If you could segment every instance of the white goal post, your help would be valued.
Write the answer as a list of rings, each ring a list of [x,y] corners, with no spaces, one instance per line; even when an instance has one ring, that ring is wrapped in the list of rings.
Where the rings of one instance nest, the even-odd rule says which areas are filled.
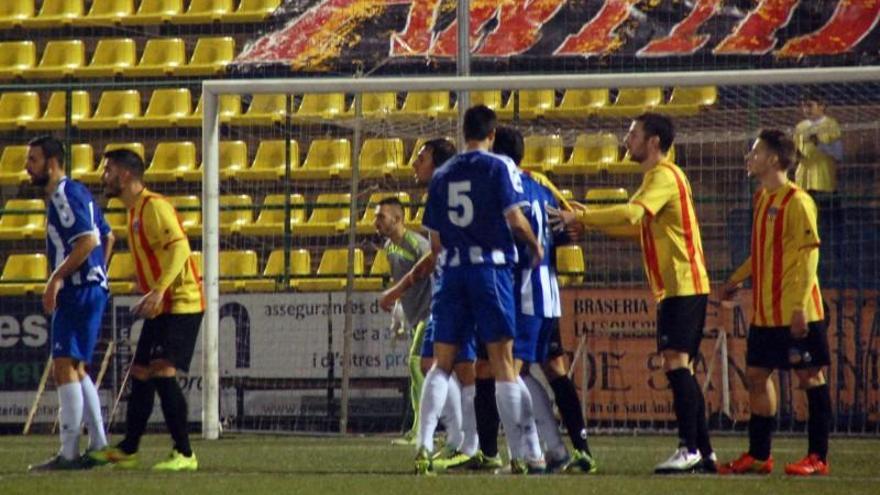
[[[879,80],[876,67],[853,67],[849,68],[832,68],[640,73],[626,74],[524,75],[449,77],[315,78],[208,80],[202,84],[203,111],[202,138],[203,175],[202,196],[204,283],[206,307],[203,337],[203,436],[207,439],[217,439],[220,433],[219,332],[219,249],[220,243],[219,210],[220,188],[219,159],[220,128],[218,114],[218,96],[225,94],[271,94],[335,93],[358,94],[373,92],[444,91],[457,92],[492,90],[582,89],[663,86],[787,85],[862,82]],[[342,380],[342,393],[341,431],[345,433],[347,373],[344,365]],[[343,363],[348,363],[347,352],[352,330],[348,321],[343,334],[344,340]],[[357,176],[355,165],[353,182]]]

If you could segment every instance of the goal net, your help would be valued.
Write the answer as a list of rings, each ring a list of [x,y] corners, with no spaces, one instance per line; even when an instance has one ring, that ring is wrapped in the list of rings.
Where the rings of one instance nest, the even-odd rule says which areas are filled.
[[[210,439],[223,427],[238,430],[357,432],[399,431],[411,418],[408,397],[408,334],[396,335],[376,299],[390,281],[382,240],[372,225],[374,205],[384,196],[398,196],[407,207],[407,225],[418,231],[426,188],[413,180],[412,161],[426,139],[459,136],[459,92],[496,110],[501,125],[516,127],[525,137],[524,169],[547,174],[563,195],[594,208],[627,200],[641,182],[641,171],[626,155],[623,140],[633,116],[649,110],[672,115],[678,132],[670,158],[682,167],[691,181],[711,280],[720,284],[749,253],[754,181],[746,176],[743,157],[760,128],[798,129],[802,153],[835,153],[836,192],[820,196],[821,282],[830,309],[833,362],[830,372],[838,431],[877,431],[880,396],[876,382],[878,345],[877,286],[880,275],[880,173],[880,81],[875,70],[856,68],[639,74],[438,78],[428,77],[206,81],[203,86],[203,123],[200,244],[207,301],[202,358],[203,428]],[[675,417],[655,340],[655,305],[647,288],[638,243],[591,232],[581,243],[558,249],[558,271],[564,276],[562,335],[591,428],[665,430]],[[713,428],[731,429],[748,418],[744,352],[751,302],[747,289],[735,308],[721,307],[713,294],[697,369]],[[779,373],[782,427],[802,428],[806,403],[787,373]],[[801,100],[820,99],[828,118],[838,122],[839,134],[811,130]]]

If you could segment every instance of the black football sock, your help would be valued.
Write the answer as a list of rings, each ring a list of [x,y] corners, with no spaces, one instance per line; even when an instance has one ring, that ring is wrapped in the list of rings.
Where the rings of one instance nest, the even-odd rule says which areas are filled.
[[[775,416],[761,416],[752,414],[749,423],[749,455],[760,461],[765,461],[769,458],[771,449],[772,434],[776,424],[776,420]]]
[[[160,399],[165,422],[174,442],[174,448],[183,455],[188,457],[192,455],[187,428],[187,417],[188,413],[186,400],[175,377],[154,377],[153,381]]]
[[[691,375],[693,384],[696,407],[696,434],[697,446],[702,456],[707,458],[713,451],[708,430],[708,423],[706,415],[706,410],[705,401],[701,386],[694,375]]]
[[[818,455],[824,462],[827,458],[829,434],[830,430],[831,408],[830,392],[827,383],[819,386],[810,388],[806,391],[807,395],[809,412],[808,423],[808,431],[809,453]]]
[[[689,452],[697,452],[697,432],[696,417],[697,405],[695,399],[692,375],[689,369],[679,368],[665,372],[673,392],[673,404],[677,420],[680,440]]]
[[[493,377],[489,379],[476,379],[476,393],[474,401],[476,419],[480,448],[484,455],[490,457],[494,457],[498,455],[498,444],[497,440],[500,421],[497,408],[495,396],[495,381]]]
[[[131,393],[129,397],[126,415],[126,437],[118,444],[118,448],[127,454],[132,454],[138,451],[140,440],[146,429],[148,421],[153,409],[155,394],[155,388],[151,380],[143,381],[133,377],[131,378]]]
[[[563,421],[565,425],[570,439],[575,450],[581,450],[591,455],[587,439],[587,433],[580,400],[573,382],[567,376],[564,376],[553,379],[549,383],[554,393],[555,402],[560,412]]]

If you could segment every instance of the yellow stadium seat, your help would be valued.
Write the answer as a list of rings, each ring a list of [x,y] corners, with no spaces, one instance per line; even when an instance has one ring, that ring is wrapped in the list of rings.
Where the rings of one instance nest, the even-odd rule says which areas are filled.
[[[566,90],[558,107],[549,109],[545,114],[549,117],[569,118],[576,117],[586,117],[596,113],[597,109],[604,107],[609,104],[609,93],[608,89],[572,89]]]
[[[128,127],[131,122],[141,116],[141,94],[136,90],[114,90],[102,92],[95,112],[91,117],[80,119],[79,127],[85,129],[114,129],[124,127]]]
[[[0,221],[0,240],[37,239],[41,240],[45,238],[46,219],[45,214],[46,207],[43,199],[11,199],[6,202]]]
[[[245,289],[250,292],[273,292],[285,289],[282,283],[284,275],[284,251],[280,249],[270,251],[263,273],[263,278],[246,282]],[[311,274],[311,256],[308,250],[302,249],[292,249],[289,254],[288,275],[292,278],[298,278],[309,277]]]
[[[222,195],[220,198],[220,212],[219,216],[220,230],[221,234],[226,235],[239,232],[244,226],[253,224],[253,219],[254,215],[252,198],[248,195]]]
[[[403,141],[398,138],[391,138],[385,139],[371,138],[364,141],[359,156],[360,176],[364,178],[389,176],[395,173],[397,169],[403,167],[405,157]],[[342,175],[350,178],[350,168],[345,168]]]
[[[214,37],[210,38],[198,38],[190,60],[187,65],[177,67],[175,74],[179,76],[203,76],[219,74],[223,72],[225,68],[235,57],[235,39],[231,37]]]
[[[34,66],[36,62],[36,51],[35,44],[31,41],[8,41],[4,42],[0,42],[0,79],[6,80],[18,77],[22,77],[26,71]]]
[[[221,123],[229,123],[232,118],[241,114],[241,100],[240,95],[234,94],[235,95],[220,95],[219,100],[219,118]],[[181,118],[179,122],[179,126],[196,127],[201,127],[203,116],[203,100],[201,96],[193,114],[188,117]]]
[[[299,226],[292,234],[301,236],[332,235],[337,235],[342,233],[348,228],[349,222],[351,195],[347,194],[320,194],[317,198],[310,216],[307,222]]]
[[[272,194],[265,197],[257,220],[252,225],[243,225],[240,232],[244,235],[267,236],[283,236],[285,215],[284,194]],[[290,194],[290,215],[289,220],[291,232],[306,221],[305,200],[301,194]]]
[[[22,27],[23,22],[33,17],[35,12],[34,4],[34,0],[5,0],[0,3],[0,29],[9,29]]]
[[[585,265],[583,253],[581,247],[577,245],[565,245],[556,248],[556,265],[559,284],[563,287],[582,284],[585,271]]]
[[[393,92],[370,92],[362,94],[362,114],[364,117],[377,118],[384,118],[397,111],[397,95]],[[356,112],[354,105],[351,110],[352,114]]]
[[[701,87],[674,87],[669,100],[665,105],[661,105],[658,109],[662,113],[679,116],[687,116],[696,115],[702,109],[714,105],[717,100],[717,87],[713,86],[703,86]]]
[[[549,89],[544,90],[523,90],[515,93],[511,98],[517,98],[519,106],[518,110],[520,118],[525,119],[532,119],[544,116],[547,111],[555,107],[555,90]],[[515,101],[511,101],[511,106]]]
[[[344,290],[347,284],[348,260],[348,249],[328,249],[324,251],[317,272],[318,277],[314,278],[293,280],[291,284],[295,289],[302,291],[337,291]],[[362,275],[364,268],[364,258],[362,249],[356,248],[354,252],[354,264],[353,271],[356,276]]]
[[[412,216],[411,220],[407,224],[408,228],[417,230],[421,229],[421,223],[424,216],[425,205],[427,201],[427,195],[425,192],[420,199],[419,204],[420,205]]]
[[[395,193],[374,193],[370,195],[363,216],[357,221],[357,232],[360,234],[372,234],[376,232],[375,228],[373,224],[376,218],[375,213],[376,208],[381,200],[391,197],[397,197],[404,205],[403,209],[404,215],[403,219],[405,223],[410,220],[409,209],[410,197],[408,193],[404,192],[399,192]]]
[[[656,87],[651,87],[647,88],[623,88],[619,89],[614,104],[598,108],[596,113],[600,116],[615,117],[634,117],[661,104],[663,100],[663,93],[662,88]]]
[[[525,170],[548,171],[552,170],[563,162],[564,158],[564,150],[562,138],[558,135],[533,135],[524,137],[524,154],[523,159],[520,165]]]
[[[3,148],[2,154],[0,154],[0,185],[18,185],[29,180],[29,176],[26,171],[26,165],[28,146],[24,145],[11,145]]]
[[[512,117],[512,99],[510,99],[506,105],[502,94],[500,90],[489,90],[485,91],[471,91],[469,94],[469,102],[470,106],[480,105],[481,104],[495,111],[498,118],[504,119],[508,119]],[[458,101],[448,111],[442,112],[441,116],[448,118],[456,118],[458,115]]]
[[[344,93],[305,93],[296,113],[293,116],[295,120],[322,119],[330,119],[337,118],[348,115]]]
[[[278,180],[284,177],[287,159],[286,145],[283,140],[268,140],[260,142],[251,167],[237,172],[236,177],[240,180],[246,181],[251,180]],[[291,173],[299,167],[299,144],[291,139],[290,144],[289,158]]]
[[[435,118],[444,114],[450,109],[449,96],[449,92],[445,91],[412,91],[407,94],[402,107],[396,114],[398,116],[413,118],[424,117]]]
[[[343,172],[349,172],[351,165],[351,143],[346,139],[316,139],[311,142],[303,166],[295,169],[291,165],[291,176],[298,179],[323,179],[343,176]]]
[[[186,234],[191,237],[200,237],[202,233],[201,201],[198,196],[189,195],[183,196],[169,196],[168,201],[175,207],[182,226]]]
[[[246,289],[247,282],[252,281],[258,274],[258,260],[256,252],[251,250],[241,250],[239,251],[221,251],[219,254],[219,291],[225,293],[242,291]],[[234,280],[243,277],[251,277],[251,280],[243,279]]]
[[[88,66],[77,68],[74,72],[77,77],[111,77],[120,76],[128,69],[135,66],[137,60],[135,40],[128,38],[99,40]]]
[[[122,19],[122,24],[137,25],[144,25],[159,24],[171,22],[174,17],[183,11],[183,0],[141,0],[137,13],[133,16]]]
[[[178,180],[183,180],[185,173],[195,171],[197,163],[196,154],[196,145],[192,142],[187,141],[183,142],[161,142],[156,145],[151,162],[145,172],[144,177],[147,182],[172,182]]]
[[[82,67],[85,63],[85,50],[84,43],[80,40],[64,40],[62,41],[48,41],[45,47],[39,64],[25,72],[25,77],[32,78],[60,78],[72,76],[78,68]]]
[[[135,292],[136,284],[136,270],[134,261],[130,252],[114,252],[111,258],[107,274],[109,282],[109,287],[111,294],[129,294]]]
[[[593,189],[589,189],[584,197],[587,205],[599,206],[611,204],[624,203],[628,201],[629,197],[626,189],[622,188],[597,188]]]
[[[27,121],[24,126],[29,130],[55,130],[64,128],[66,121],[66,91],[56,91],[51,94],[43,114],[41,118]],[[74,127],[78,126],[80,119],[89,118],[91,110],[89,93],[86,91],[72,91],[71,123]]]
[[[175,88],[173,89],[156,89],[152,94],[144,116],[131,122],[131,128],[153,128],[174,127],[178,125],[181,119],[189,116],[192,112],[192,102],[190,90],[185,88]]]
[[[619,145],[616,135],[609,133],[597,133],[593,134],[578,134],[573,149],[568,161],[553,171],[558,174],[567,174],[574,175],[595,174],[617,161],[619,156]]]
[[[185,13],[175,16],[172,23],[179,24],[206,24],[214,22],[218,22],[225,16],[233,12],[233,0],[191,0],[188,8]]]
[[[0,129],[5,130],[9,130],[24,127],[28,121],[39,118],[39,95],[35,92],[18,92],[16,93],[3,93],[0,97]]]
[[[186,64],[186,53],[184,41],[180,38],[156,38],[147,40],[138,65],[123,69],[124,76],[139,77],[151,76],[156,77],[174,75],[178,67]]]
[[[22,295],[29,294],[42,294],[48,274],[47,260],[45,254],[10,254],[6,260],[0,280],[0,296]]]
[[[224,15],[221,19],[221,22],[228,23],[259,22],[267,19],[278,7],[281,3],[281,0],[241,0],[237,9],[232,13]]]
[[[287,95],[281,94],[258,94],[253,95],[249,106],[245,113],[241,115],[232,117],[231,122],[232,125],[254,126],[268,126],[281,123],[284,121],[287,111]]]
[[[219,172],[221,180],[226,180],[232,178],[236,178],[239,172],[246,169],[248,165],[248,157],[247,144],[243,141],[221,141],[219,147]],[[201,167],[194,170],[184,172],[182,180],[196,182],[202,180],[203,173]]]
[[[75,144],[70,147],[71,151],[71,176],[75,177],[82,173],[92,171],[94,168],[94,152],[93,147],[89,144]]]
[[[135,13],[134,6],[134,0],[92,0],[91,6],[86,16],[74,20],[73,24],[79,26],[104,26],[121,24],[122,20],[131,16]]]
[[[102,174],[103,174],[106,158],[102,157],[98,165],[94,170],[82,173],[78,177],[75,170],[74,172],[74,178],[86,183],[91,184],[100,183]],[[145,159],[145,151],[143,143],[132,142],[130,143],[110,143],[106,145],[103,151],[104,154],[115,149],[128,149],[138,154],[143,159]]]
[[[127,226],[127,211],[122,201],[118,198],[110,198],[104,210],[105,219],[116,237],[121,238],[126,238],[128,233]]]
[[[84,12],[83,0],[43,0],[38,16],[22,19],[22,27],[27,28],[37,28],[60,27],[71,25],[74,20],[83,16]]]

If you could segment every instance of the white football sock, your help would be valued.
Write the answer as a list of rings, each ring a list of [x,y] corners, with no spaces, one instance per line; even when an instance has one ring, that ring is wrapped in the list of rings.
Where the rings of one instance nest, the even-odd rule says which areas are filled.
[[[453,449],[459,450],[464,440],[464,435],[462,429],[462,410],[461,389],[460,384],[454,375],[448,381],[447,397],[442,409],[441,418],[447,433],[446,443]]]
[[[462,387],[461,394],[462,416],[462,428],[464,440],[459,450],[467,456],[471,456],[475,455],[479,447],[479,441],[476,422],[474,400],[476,392],[475,384]]]
[[[528,461],[537,461],[543,459],[543,455],[536,425],[531,396],[527,387],[522,378],[517,375],[517,382],[522,392],[522,399],[521,403],[522,409],[522,417],[521,421],[523,449],[523,454]]]
[[[83,420],[89,432],[89,444],[88,448],[91,450],[100,450],[107,446],[107,441],[104,429],[99,395],[95,385],[87,373],[80,383],[82,389],[83,399]]]
[[[61,443],[61,456],[68,460],[73,460],[79,458],[79,439],[83,415],[83,395],[81,386],[79,382],[72,382],[59,386],[57,389],[60,407],[60,426],[59,430]]]
[[[540,439],[543,441],[547,448],[548,455],[552,454],[554,460],[558,460],[565,456],[566,452],[565,445],[559,432],[558,424],[553,414],[552,407],[549,396],[545,388],[532,375],[527,375],[523,379],[529,391],[532,402],[534,416]]]
[[[447,397],[449,375],[435,366],[429,371],[424,380],[420,402],[420,411],[417,447],[423,447],[429,452],[433,452],[433,438],[439,417]]]
[[[522,459],[521,434],[521,429],[520,425],[522,417],[522,390],[517,382],[512,382],[496,381],[496,403],[498,408],[499,416],[504,427],[506,438],[511,459]]]

